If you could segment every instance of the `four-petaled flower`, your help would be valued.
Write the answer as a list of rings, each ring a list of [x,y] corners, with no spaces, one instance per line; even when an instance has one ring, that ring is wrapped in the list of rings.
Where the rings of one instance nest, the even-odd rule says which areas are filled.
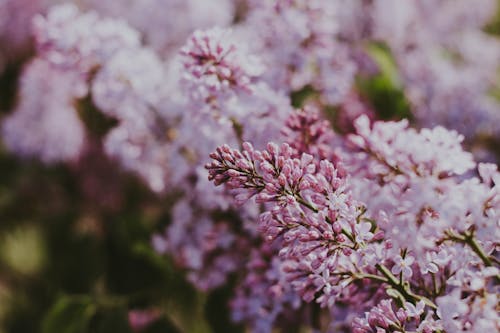
[[[413,273],[411,267],[414,261],[414,257],[410,256],[407,256],[404,258],[399,255],[397,255],[394,261],[395,263],[391,270],[393,274],[398,275],[402,272],[403,277],[411,277]]]

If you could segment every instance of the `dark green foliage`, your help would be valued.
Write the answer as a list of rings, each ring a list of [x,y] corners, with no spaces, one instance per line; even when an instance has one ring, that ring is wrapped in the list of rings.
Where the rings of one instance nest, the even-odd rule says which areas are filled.
[[[144,332],[190,332],[188,321],[182,315],[202,306],[202,299],[167,258],[158,255],[150,246],[151,235],[168,225],[170,198],[160,198],[150,192],[131,174],[117,174],[120,198],[120,208],[107,206],[97,198],[89,197],[79,180],[82,170],[71,167],[56,166],[48,167],[32,161],[16,159],[0,150],[0,236],[2,243],[0,257],[0,332],[12,333],[132,332],[128,325],[127,312],[132,309],[159,309],[162,316]],[[34,248],[36,253],[26,256],[33,268],[12,265],[11,251],[18,256]],[[205,318],[197,317],[196,321],[203,323]],[[171,316],[177,317],[174,325]],[[198,328],[197,332],[207,332]]]
[[[369,101],[380,119],[387,120],[399,120],[403,118],[411,118],[411,112],[409,103],[406,99],[402,84],[395,61],[387,47],[381,44],[370,44],[366,49],[378,67],[378,73],[375,75],[357,77],[357,86],[362,96]]]
[[[230,317],[230,311],[228,307],[228,303],[231,295],[231,291],[228,285],[227,287],[217,289],[209,294],[205,307],[205,316],[213,332],[223,332],[244,333],[244,326],[239,326],[231,322]]]

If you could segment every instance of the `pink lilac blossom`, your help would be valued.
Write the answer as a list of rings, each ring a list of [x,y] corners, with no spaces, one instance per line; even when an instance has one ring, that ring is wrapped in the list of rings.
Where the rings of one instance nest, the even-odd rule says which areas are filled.
[[[294,155],[298,157],[304,152],[320,159],[328,159],[333,157],[332,147],[335,139],[335,134],[328,120],[322,119],[318,109],[312,106],[307,106],[302,109],[297,110],[291,114],[286,121],[282,131],[285,140],[294,151]]]
[[[336,294],[341,293],[340,283],[349,284],[347,276],[355,269],[349,257],[358,245],[357,238],[363,243],[374,238],[369,228],[357,227],[358,205],[345,190],[345,181],[331,163],[324,159],[316,166],[311,155],[303,154],[301,158],[292,158],[293,151],[286,143],[279,147],[270,143],[266,151],[257,151],[248,143],[244,143],[242,152],[223,146],[210,156],[215,160],[207,166],[212,180],[216,185],[225,183],[228,188],[235,190],[235,201],[242,203],[255,195],[256,202],[269,205],[268,210],[260,215],[259,222],[259,229],[268,241],[279,239],[283,241],[280,253],[281,258],[289,260],[283,268],[291,284],[304,300],[311,302],[319,292],[325,296],[317,298],[322,305],[332,305]],[[346,276],[334,273],[344,272]]]
[[[230,98],[226,95],[242,92],[251,92],[254,82],[263,72],[263,68],[256,57],[248,56],[248,53],[233,41],[230,31],[217,28],[203,31],[195,31],[185,46],[181,49],[184,71],[182,81],[191,95],[191,100],[195,101],[199,100],[203,104],[215,104],[215,108],[219,103],[219,99]]]
[[[395,312],[391,300],[382,300],[378,305],[365,314],[365,318],[356,318],[353,322],[353,333],[370,333],[399,332],[410,332],[406,330],[416,330],[416,332],[423,332],[428,333],[437,331],[441,328],[439,324],[433,320],[426,320],[421,323],[420,315],[423,313],[425,305],[423,302],[419,302],[416,306],[410,303],[406,304],[406,308],[400,308]]]

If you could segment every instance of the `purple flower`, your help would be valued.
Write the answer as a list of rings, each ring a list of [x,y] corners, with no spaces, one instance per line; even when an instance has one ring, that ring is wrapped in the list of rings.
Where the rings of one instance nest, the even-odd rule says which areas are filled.
[[[399,255],[394,258],[394,265],[391,270],[393,274],[398,275],[401,273],[403,276],[403,278],[411,277],[413,273],[411,266],[414,263],[415,259],[414,257],[408,255],[404,258]]]

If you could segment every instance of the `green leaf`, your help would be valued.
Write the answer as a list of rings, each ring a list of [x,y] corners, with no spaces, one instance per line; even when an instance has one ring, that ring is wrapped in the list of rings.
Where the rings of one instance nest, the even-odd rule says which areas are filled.
[[[357,77],[357,86],[363,97],[370,101],[372,105],[382,119],[394,119],[411,118],[411,114],[410,105],[405,96],[403,83],[399,73],[397,65],[388,47],[382,44],[369,44],[366,50],[378,67],[379,71],[377,75]]]
[[[96,312],[96,307],[92,303],[90,297],[69,297],[63,296],[54,304],[45,317],[42,324],[42,333],[86,333],[87,331],[89,322]]]
[[[500,34],[500,1],[497,0],[497,10],[495,14],[494,15],[490,15],[491,19],[490,20],[484,28],[483,30],[488,33],[495,36],[499,36]]]
[[[304,106],[309,98],[313,98],[316,97],[317,93],[313,87],[309,85],[308,85],[297,91],[291,93],[291,102],[292,106],[296,108],[300,108]]]

